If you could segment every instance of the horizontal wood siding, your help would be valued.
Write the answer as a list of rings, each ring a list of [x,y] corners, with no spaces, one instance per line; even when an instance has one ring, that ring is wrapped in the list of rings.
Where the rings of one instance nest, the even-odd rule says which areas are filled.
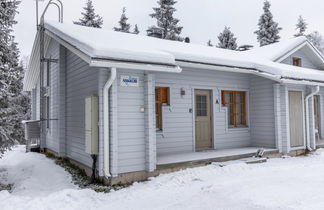
[[[90,155],[85,153],[85,130],[84,126],[85,122],[85,108],[84,101],[87,96],[98,95],[98,69],[94,68],[90,68],[88,64],[82,60],[77,56],[68,50],[66,53],[66,134],[67,142],[66,153],[68,157],[88,166],[91,166],[92,162]]]
[[[163,131],[157,133],[157,153],[158,155],[170,153],[185,152],[189,152],[194,150],[194,135],[193,126],[194,122],[193,115],[190,111],[193,107],[193,89],[208,89],[213,90],[213,101],[212,99],[214,122],[214,146],[216,149],[249,146],[250,144],[250,128],[227,129],[226,120],[226,109],[215,103],[217,98],[220,103],[220,93],[221,89],[230,90],[249,90],[249,75],[243,74],[216,71],[202,70],[197,70],[186,68],[180,74],[160,73],[155,73],[156,82],[156,86],[166,87],[170,87],[170,106],[163,106],[162,112],[163,126]],[[186,95],[182,96],[180,94],[181,89],[186,90]]]
[[[269,147],[273,148],[276,146],[275,135],[275,122],[274,103],[274,99],[273,86],[274,82],[260,77],[254,76],[250,76],[250,112],[251,134],[251,142],[252,146],[261,147]]]
[[[117,76],[117,88],[118,92],[117,97],[118,111],[118,173],[125,173],[135,171],[141,171],[145,170],[145,141],[144,120],[145,116],[144,113],[140,112],[140,108],[144,108],[144,72],[142,71],[123,70],[119,69]],[[139,77],[139,87],[125,87],[120,85],[120,75],[126,75],[135,76]]]

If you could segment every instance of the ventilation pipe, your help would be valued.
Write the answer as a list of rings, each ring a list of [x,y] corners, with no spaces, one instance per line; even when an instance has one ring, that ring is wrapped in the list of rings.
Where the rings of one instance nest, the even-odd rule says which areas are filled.
[[[309,123],[310,125],[309,120],[310,120],[309,117],[309,105],[308,100],[312,97],[319,92],[320,88],[319,86],[316,86],[314,91],[313,91],[308,95],[306,96],[305,101],[305,108],[306,112],[305,110],[306,116],[306,146],[309,151],[310,151],[314,150],[311,148],[310,141],[310,132]]]
[[[105,85],[103,91],[103,102],[104,110],[103,108],[104,114],[104,160],[104,164],[103,168],[104,176],[109,179],[110,179],[111,175],[110,170],[110,158],[109,149],[110,151],[109,145],[110,141],[109,140],[109,114],[109,90],[116,78],[117,71],[116,68],[111,68],[110,76]]]

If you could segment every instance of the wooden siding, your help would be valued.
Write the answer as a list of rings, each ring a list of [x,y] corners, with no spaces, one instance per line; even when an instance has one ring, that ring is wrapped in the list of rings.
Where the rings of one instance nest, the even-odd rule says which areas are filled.
[[[144,72],[142,71],[125,70],[119,69],[117,76],[117,86],[118,92],[117,96],[118,100],[118,159],[118,173],[125,173],[135,171],[142,171],[146,169],[146,165],[145,138],[145,113],[141,113],[140,109],[145,107],[144,92]],[[120,85],[120,75],[128,75],[135,76],[139,77],[139,87],[125,87]]]
[[[57,91],[59,87],[58,81],[59,73],[59,63],[52,63],[51,62],[49,71],[50,75],[49,77],[50,79],[50,86],[48,94],[49,94],[50,105],[49,107],[50,111],[49,116],[51,120],[50,121],[49,127],[46,131],[46,146],[47,148],[57,152],[59,151],[59,120],[58,122],[60,110],[59,109],[59,92]],[[46,58],[59,59],[59,51],[60,47],[58,43],[56,41],[52,40],[49,45],[48,50],[46,54]],[[46,68],[45,69],[45,79],[46,77],[46,71],[47,73]],[[48,65],[45,62],[45,67]],[[45,80],[44,84],[46,84],[46,80]]]
[[[93,95],[98,95],[98,74],[99,70],[95,68],[90,68],[88,64],[82,60],[76,55],[69,51],[67,51],[66,56],[66,142],[66,153],[68,157],[88,166],[91,166],[92,162],[90,155],[86,154],[85,151],[84,122],[85,118],[84,113],[84,103],[85,97]]]
[[[229,129],[226,123],[226,108],[220,106],[220,90],[249,90],[249,75],[243,74],[215,71],[187,69],[186,67],[181,74],[156,73],[156,86],[170,87],[170,106],[163,106],[163,131],[157,133],[157,155],[164,154],[182,152],[190,152],[194,150],[193,113],[190,112],[193,108],[193,89],[209,89],[213,91],[212,103],[213,105],[213,115],[214,123],[213,127],[214,139],[214,148],[218,149],[248,146],[251,144],[250,128],[237,128]],[[186,95],[182,96],[180,94],[181,87],[186,91]],[[217,98],[219,103],[215,104]]]
[[[251,134],[251,142],[252,146],[266,147],[275,148],[276,144],[275,137],[275,124],[274,105],[274,101],[273,86],[274,82],[260,77],[255,76],[251,76],[250,81],[250,112]]]

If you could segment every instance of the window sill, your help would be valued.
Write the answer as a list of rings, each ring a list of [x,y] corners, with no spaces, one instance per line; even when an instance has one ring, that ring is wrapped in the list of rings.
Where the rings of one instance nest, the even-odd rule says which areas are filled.
[[[239,127],[227,127],[228,131],[230,132],[234,131],[233,132],[245,131],[249,131],[251,129],[247,126],[243,126]]]

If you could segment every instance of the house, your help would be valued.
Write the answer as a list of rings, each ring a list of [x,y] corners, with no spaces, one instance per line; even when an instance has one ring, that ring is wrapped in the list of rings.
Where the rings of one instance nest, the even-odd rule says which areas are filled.
[[[323,142],[324,128],[323,96],[324,92],[324,57],[304,36],[247,51],[239,52],[192,44],[163,40],[155,38],[47,21],[44,25],[44,38],[40,31],[36,37],[28,69],[24,81],[24,90],[32,92],[32,120],[41,120],[41,149],[53,152],[59,156],[68,158],[84,168],[91,169],[93,161],[92,157],[98,157],[95,167],[100,177],[105,177],[113,183],[144,179],[171,165],[195,161],[220,159],[225,157],[236,158],[252,154],[259,148],[264,148],[266,153],[292,154],[302,151],[315,149]],[[44,49],[44,56],[40,65],[40,61],[41,49]]]

